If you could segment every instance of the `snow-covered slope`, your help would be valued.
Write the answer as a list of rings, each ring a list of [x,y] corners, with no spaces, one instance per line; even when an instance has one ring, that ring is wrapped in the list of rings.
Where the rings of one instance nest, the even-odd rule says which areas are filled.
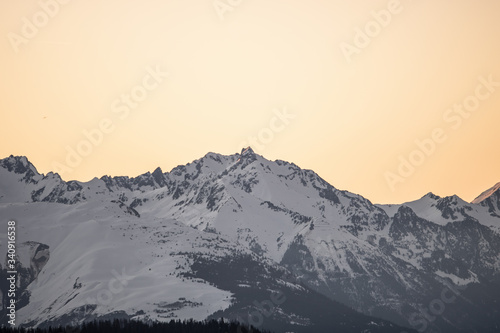
[[[476,199],[470,203],[466,202],[456,195],[442,198],[432,193],[428,193],[420,199],[400,205],[377,205],[381,208],[390,216],[393,217],[400,207],[404,206],[409,207],[414,211],[417,216],[443,226],[450,223],[472,219],[479,223],[489,227],[500,233],[500,194],[499,183],[489,190],[486,191]]]
[[[500,219],[500,183],[498,183],[488,190],[484,192],[474,200],[471,203],[479,205],[488,209],[488,213],[493,217]],[[500,223],[494,223],[493,226],[496,230],[500,231]]]
[[[500,182],[496,184],[496,185],[480,194],[477,198],[472,201],[473,204],[479,204],[484,201],[493,196],[498,196],[498,194],[500,190]]]
[[[485,307],[479,300],[499,281],[500,239],[498,229],[500,219],[489,203],[469,204],[455,196],[442,198],[429,194],[419,200],[401,205],[375,205],[361,196],[334,188],[315,173],[284,161],[270,161],[254,153],[251,148],[230,156],[209,153],[202,158],[164,173],[161,169],[135,177],[104,177],[86,182],[65,182],[56,174],[40,175],[25,157],[9,157],[0,161],[0,213],[3,219],[15,219],[19,226],[19,244],[32,244],[20,260],[20,268],[32,267],[36,248],[45,251],[39,265],[26,274],[23,296],[27,304],[19,312],[20,319],[29,326],[75,322],[109,316],[123,316],[144,320],[197,319],[225,317],[247,321],[254,310],[262,315],[263,326],[282,331],[311,331],[312,327],[332,329],[332,325],[359,325],[357,329],[389,331],[396,326],[375,319],[376,325],[367,325],[371,321],[334,302],[339,301],[365,314],[377,316],[416,328],[422,308],[446,286],[474,286],[474,297],[465,299],[466,292],[454,302],[456,309],[442,314],[441,319],[426,322],[428,330],[455,331],[459,329],[493,327],[499,323],[492,314],[499,310],[498,305]],[[266,317],[254,302],[268,301],[281,292],[288,301],[273,305],[273,312]],[[324,318],[339,315],[339,321],[334,324]],[[0,253],[6,253],[5,243],[2,238]],[[470,307],[483,309],[471,313]]]

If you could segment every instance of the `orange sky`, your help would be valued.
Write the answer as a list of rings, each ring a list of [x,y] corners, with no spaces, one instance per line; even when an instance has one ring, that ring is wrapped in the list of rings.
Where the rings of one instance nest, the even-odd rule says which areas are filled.
[[[360,194],[377,203],[398,203],[416,199],[430,191],[442,196],[456,194],[469,201],[500,180],[500,160],[498,152],[500,113],[500,2],[496,0],[391,1],[289,0],[150,0],[146,1],[118,0],[25,0],[0,2],[0,113],[0,157],[25,154],[40,172],[61,171],[64,180],[86,180],[106,174],[135,176],[160,166],[165,171],[211,152],[232,154],[248,143],[265,158],[292,161],[303,168],[312,169],[336,187]]]

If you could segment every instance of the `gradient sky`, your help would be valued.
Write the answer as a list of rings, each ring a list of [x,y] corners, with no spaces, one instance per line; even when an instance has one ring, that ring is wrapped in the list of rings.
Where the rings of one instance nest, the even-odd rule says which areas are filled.
[[[67,162],[68,150],[86,146],[84,132],[103,127],[108,132],[96,137],[89,154],[61,175],[66,180],[87,180],[107,174],[136,176],[159,166],[165,171],[203,156],[208,152],[234,154],[252,137],[258,138],[256,152],[271,160],[282,159],[315,171],[335,187],[360,194],[377,203],[398,203],[416,199],[430,191],[442,196],[456,194],[469,201],[500,180],[499,134],[500,114],[500,86],[481,87],[480,77],[500,83],[500,0],[441,0],[362,1],[312,0],[145,0],[78,0],[4,1],[0,1],[0,120],[0,158],[23,154],[44,174]],[[144,79],[151,89],[140,103],[126,115],[120,99],[134,91],[140,96]],[[419,152],[415,140],[429,140],[437,128],[440,141],[425,155]],[[400,158],[411,158],[419,164],[414,170],[399,171]],[[449,108],[466,102],[475,110],[461,116]],[[169,74],[159,84],[147,75],[157,68]],[[386,179],[389,172],[402,178],[391,187]],[[368,42],[356,35],[369,28]],[[346,58],[345,45],[358,50]],[[276,116],[286,111],[290,116],[284,121]],[[373,13],[379,13],[383,24],[376,23]],[[474,99],[479,88],[481,99]]]

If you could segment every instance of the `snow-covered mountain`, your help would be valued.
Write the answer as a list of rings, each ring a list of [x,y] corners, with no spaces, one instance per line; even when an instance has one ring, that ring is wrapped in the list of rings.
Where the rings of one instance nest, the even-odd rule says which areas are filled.
[[[440,198],[430,193],[419,200],[401,205],[375,205],[361,196],[334,188],[315,173],[284,161],[269,161],[250,149],[228,156],[210,153],[198,160],[165,173],[160,168],[137,177],[104,177],[86,182],[65,182],[56,174],[41,175],[25,157],[11,156],[0,161],[0,213],[3,221],[14,219],[18,226],[18,250],[23,308],[18,311],[19,320],[28,326],[74,323],[96,318],[123,317],[145,320],[198,319],[227,317],[278,331],[319,332],[336,330],[348,332],[401,332],[399,325],[430,332],[496,332],[499,326],[500,294],[500,193],[498,187],[486,192],[472,204],[455,197]],[[6,253],[5,240],[2,236],[0,253]],[[1,286],[3,303],[6,299],[5,288]]]
[[[471,202],[474,204],[478,204],[485,207],[488,207],[488,211],[491,215],[496,217],[500,217],[500,182],[496,184],[496,185],[484,192]]]

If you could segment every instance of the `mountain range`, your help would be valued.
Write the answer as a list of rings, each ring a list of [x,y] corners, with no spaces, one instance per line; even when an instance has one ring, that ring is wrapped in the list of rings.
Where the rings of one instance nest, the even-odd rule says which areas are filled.
[[[56,173],[40,174],[25,156],[11,156],[0,160],[0,215],[3,227],[0,231],[0,254],[7,253],[6,221],[16,221],[18,286],[17,322],[26,327],[78,324],[96,319],[124,318],[149,322],[176,319],[228,319],[278,332],[499,332],[500,325],[500,182],[469,203],[456,196],[442,197],[430,193],[415,201],[396,205],[376,205],[360,195],[337,189],[314,172],[281,160],[269,161],[249,148],[228,156],[213,153],[164,173],[160,168],[133,178],[104,176],[87,182],[65,181]],[[0,263],[1,325],[7,322],[7,260]]]

